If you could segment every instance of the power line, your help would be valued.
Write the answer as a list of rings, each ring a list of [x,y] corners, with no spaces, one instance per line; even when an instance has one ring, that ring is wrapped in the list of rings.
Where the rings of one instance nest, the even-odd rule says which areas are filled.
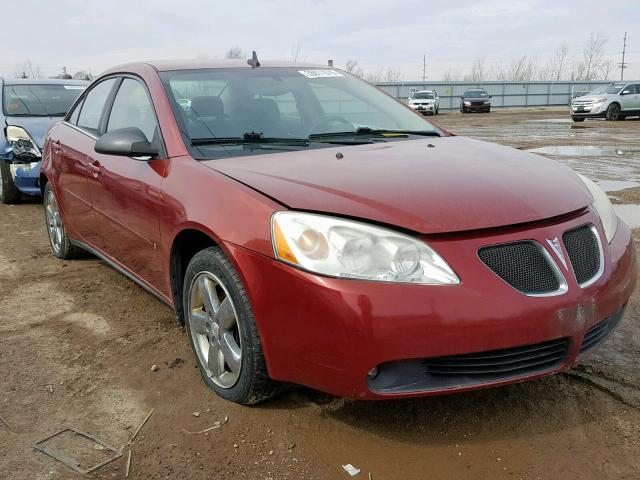
[[[619,64],[621,73],[621,76],[620,80],[623,81],[624,75],[624,69],[627,68],[627,64],[625,63],[625,59],[627,43],[627,32],[625,32],[623,40],[623,41],[622,62]]]

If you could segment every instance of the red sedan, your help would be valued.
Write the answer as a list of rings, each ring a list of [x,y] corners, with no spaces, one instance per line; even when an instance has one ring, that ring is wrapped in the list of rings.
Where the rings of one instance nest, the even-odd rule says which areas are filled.
[[[64,121],[50,129],[44,150],[41,182],[52,253],[61,259],[71,258],[81,250],[91,251],[173,308],[185,328],[204,381],[223,398],[248,405],[271,397],[285,381],[352,398],[383,399],[468,390],[535,378],[566,369],[601,344],[618,324],[636,283],[636,257],[629,229],[616,215],[606,195],[597,185],[557,162],[517,150],[448,134],[385,93],[345,72],[321,66],[233,61],[133,64],[113,68],[94,81],[73,106]]]

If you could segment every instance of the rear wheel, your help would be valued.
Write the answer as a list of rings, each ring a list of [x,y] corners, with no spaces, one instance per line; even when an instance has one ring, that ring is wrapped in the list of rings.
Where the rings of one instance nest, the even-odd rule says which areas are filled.
[[[44,193],[45,218],[52,254],[56,257],[62,259],[70,259],[79,257],[82,251],[77,247],[72,244],[66,232],[55,194],[50,183],[47,183]]]
[[[615,103],[613,103],[607,108],[606,115],[606,119],[610,121],[615,121],[619,120],[620,116],[620,112],[621,112],[619,104]]]
[[[230,262],[218,247],[210,247],[196,254],[187,267],[184,284],[183,301],[185,308],[185,323],[188,337],[204,382],[222,398],[241,404],[254,404],[269,399],[279,391],[279,384],[269,378],[264,355],[250,301],[238,274]]]
[[[17,203],[21,198],[21,194],[15,185],[13,178],[11,174],[10,165],[10,161],[0,160],[0,202],[7,204]]]

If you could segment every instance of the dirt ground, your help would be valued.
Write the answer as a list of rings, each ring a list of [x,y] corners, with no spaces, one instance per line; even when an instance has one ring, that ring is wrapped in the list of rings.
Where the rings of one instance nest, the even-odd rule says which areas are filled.
[[[152,409],[153,413],[122,457],[88,475],[92,478],[125,478],[127,455],[131,449],[129,478],[210,479],[350,479],[340,465],[350,463],[363,471],[355,479],[564,479],[640,479],[640,327],[640,293],[634,294],[621,327],[599,351],[570,372],[535,381],[484,391],[407,401],[365,402],[339,399],[298,387],[263,405],[245,408],[219,400],[201,381],[183,330],[176,324],[173,313],[153,297],[94,257],[66,263],[50,256],[40,203],[33,202],[14,206],[0,206],[0,479],[76,479],[82,476],[31,447],[37,441],[67,426],[87,432],[118,448],[125,444]],[[570,123],[564,110],[495,111],[488,115],[439,114],[436,121],[453,132],[522,148],[571,145],[640,146],[640,121]],[[595,179],[631,182],[628,189],[610,194],[633,211],[640,179],[637,153],[612,156],[553,156]],[[210,427],[228,416],[228,422],[204,434],[190,434]]]

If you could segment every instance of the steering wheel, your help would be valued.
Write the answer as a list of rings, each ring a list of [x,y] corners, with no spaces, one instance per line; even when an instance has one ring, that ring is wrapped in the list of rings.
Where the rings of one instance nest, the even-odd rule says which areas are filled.
[[[337,123],[338,124],[348,125],[351,128],[344,130],[347,131],[355,130],[354,124],[346,119],[340,116],[334,115],[329,115],[331,116],[326,116],[321,120],[311,127],[307,133],[307,136],[311,135],[315,133],[324,133],[326,132],[331,133],[330,130],[332,125]]]

